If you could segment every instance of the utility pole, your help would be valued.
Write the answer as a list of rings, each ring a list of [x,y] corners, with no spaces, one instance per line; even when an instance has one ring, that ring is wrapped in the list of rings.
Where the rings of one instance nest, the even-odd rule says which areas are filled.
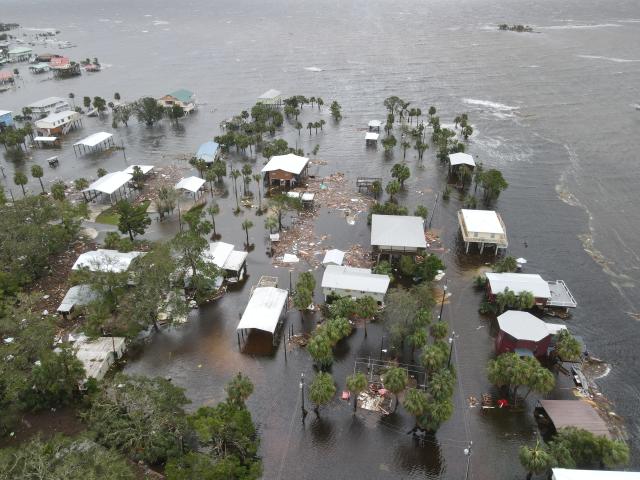
[[[450,348],[447,367],[449,369],[450,367],[452,355],[452,352],[454,344],[455,331],[452,331],[452,333],[449,339]]]
[[[305,408],[304,401],[304,389],[305,385],[304,380],[304,373],[302,372],[299,386],[300,385],[302,412],[302,421],[304,424],[305,418],[308,412]]]
[[[428,221],[427,229],[430,229],[433,218],[435,214],[435,211],[438,203],[439,195],[439,191],[436,196],[436,197],[429,222]]]
[[[469,441],[468,447],[464,449],[464,453],[467,457],[467,463],[465,476],[465,480],[468,480],[469,476],[470,467],[470,463],[472,450],[472,446],[473,442]]]
[[[447,286],[447,281],[445,277],[445,284],[443,287],[443,294],[441,304],[440,312],[438,318],[438,320],[441,320],[442,318],[443,309],[444,303],[446,296],[448,287]]]

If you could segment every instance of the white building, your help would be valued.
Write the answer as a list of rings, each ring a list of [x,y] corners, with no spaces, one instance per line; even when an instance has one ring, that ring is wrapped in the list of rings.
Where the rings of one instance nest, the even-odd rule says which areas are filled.
[[[551,307],[574,308],[577,306],[577,302],[569,290],[564,281],[560,280],[550,281],[546,281],[538,274],[508,273],[499,273],[489,272],[485,274],[487,281],[487,296],[492,302],[498,293],[502,293],[507,289],[518,295],[524,292],[528,292],[532,293],[535,299],[535,304],[542,307],[548,306]]]
[[[125,351],[125,338],[121,337],[100,337],[94,341],[90,341],[83,336],[75,342],[76,352],[76,356],[84,366],[86,380],[93,378],[98,381],[102,380],[115,360],[122,357]]]
[[[417,254],[419,250],[426,248],[426,242],[424,230],[424,221],[422,217],[412,216],[380,215],[372,214],[371,241],[371,247],[380,254]]]
[[[378,303],[382,304],[390,282],[389,275],[373,274],[370,269],[358,268],[335,265],[327,265],[322,280],[322,287],[325,300],[331,295],[344,296],[354,298],[369,296],[373,297]]]
[[[49,97],[35,102],[27,106],[27,107],[31,109],[35,117],[39,118],[44,117],[53,113],[59,113],[67,110],[71,110],[71,107],[66,99],[59,97]]]
[[[205,260],[210,261],[218,267],[224,270],[226,274],[225,278],[241,281],[246,273],[246,260],[248,256],[248,252],[235,250],[233,245],[225,242],[213,242],[209,244],[209,250],[203,253]]]
[[[251,330],[258,330],[269,333],[274,336],[273,340],[275,344],[276,337],[275,335],[283,315],[287,309],[288,291],[270,286],[253,288],[251,296],[237,327],[237,332],[244,337],[245,333],[249,334]],[[240,345],[240,336],[238,340]]]
[[[55,134],[62,135],[66,134],[75,126],[81,125],[80,114],[77,112],[70,110],[65,110],[58,113],[54,113],[50,114],[46,117],[36,121],[35,124],[38,133],[44,136],[50,136]]]
[[[468,254],[470,244],[473,243],[479,244],[480,253],[483,252],[485,245],[494,245],[497,253],[499,249],[506,249],[508,246],[506,228],[499,214],[494,211],[484,210],[474,210],[462,209],[458,211],[458,219],[460,228],[465,245],[465,250]]]
[[[90,271],[95,272],[110,272],[119,273],[127,271],[135,258],[144,254],[144,252],[120,252],[115,250],[101,249],[88,252],[81,254],[73,265],[72,270],[78,270],[82,268],[86,268]]]

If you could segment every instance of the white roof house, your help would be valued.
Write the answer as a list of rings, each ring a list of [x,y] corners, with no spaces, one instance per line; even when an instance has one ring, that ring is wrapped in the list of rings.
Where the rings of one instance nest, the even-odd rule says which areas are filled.
[[[280,170],[297,175],[301,174],[304,169],[308,165],[309,159],[301,156],[289,153],[291,154],[273,156],[267,164],[263,167],[262,172],[270,172]]]
[[[99,381],[104,377],[115,360],[123,355],[125,350],[125,338],[121,337],[101,337],[93,341],[89,341],[85,338],[76,341],[76,356],[82,363],[85,368],[85,379],[94,378]]]
[[[50,97],[34,102],[27,106],[35,113],[40,114],[46,114],[55,113],[70,109],[70,105],[66,99],[59,97]]]
[[[466,165],[471,167],[475,167],[475,162],[473,158],[470,154],[464,153],[458,152],[460,153],[454,153],[449,155],[449,161],[451,166]]]
[[[140,169],[144,175],[145,175],[155,168],[151,165],[132,165],[127,168],[127,169],[123,170],[123,172],[129,174],[133,174],[134,172],[134,168],[136,167],[140,168]]]
[[[487,272],[486,275],[491,294],[495,294],[503,292],[505,288],[511,290],[517,295],[527,291],[532,293],[536,299],[549,299],[551,294],[548,282],[543,279],[540,275],[536,274],[512,273],[501,273]]]
[[[92,148],[100,144],[113,137],[113,134],[106,132],[97,132],[75,143],[74,146],[83,146],[87,147]]]
[[[118,273],[127,271],[135,258],[144,254],[144,252],[120,252],[115,250],[101,249],[88,252],[81,254],[73,265],[72,270],[77,270],[81,268],[87,268],[91,271],[113,272]]]
[[[485,244],[496,245],[496,253],[498,248],[506,248],[508,244],[506,228],[499,214],[494,211],[484,210],[478,210],[462,209],[458,211],[458,218],[459,224],[466,247],[467,253],[470,243],[480,243],[480,252],[482,253]]]
[[[119,171],[106,174],[90,184],[84,191],[86,192],[93,191],[111,195],[120,188],[128,183],[132,179],[132,175],[124,172]]]
[[[50,130],[58,128],[62,128],[66,125],[72,122],[77,121],[80,117],[80,113],[70,110],[66,110],[56,113],[51,113],[46,117],[35,122],[36,128],[46,130]]]
[[[324,258],[322,262],[323,265],[327,265],[331,264],[336,265],[342,265],[344,260],[345,252],[337,249],[331,249],[326,252]]]
[[[287,290],[271,287],[260,287],[254,289],[236,330],[251,329],[256,329],[272,333],[274,333],[279,322],[282,314],[285,309],[288,296]]]
[[[579,470],[575,469],[553,468],[552,471],[552,480],[640,480],[640,472],[624,471],[598,470]]]
[[[199,191],[205,183],[205,180],[199,177],[191,176],[192,177],[183,178],[173,187],[177,190],[186,190],[195,193]]]
[[[372,247],[388,252],[415,252],[419,249],[426,248],[426,241],[424,231],[424,221],[421,217],[413,216],[379,215],[372,215],[371,242]]]
[[[497,319],[500,330],[519,340],[538,342],[550,335],[549,330],[544,322],[538,318],[527,312],[509,310],[497,317]]]
[[[327,265],[322,280],[321,286],[326,297],[332,294],[343,296],[359,297],[367,295],[371,296],[378,301],[382,302],[389,286],[390,280],[389,275],[373,274],[370,269],[358,268],[336,265]]]

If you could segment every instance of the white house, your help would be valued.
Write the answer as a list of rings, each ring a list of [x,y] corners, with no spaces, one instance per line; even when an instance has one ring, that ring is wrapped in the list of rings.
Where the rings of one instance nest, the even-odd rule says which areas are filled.
[[[175,105],[182,107],[186,115],[196,109],[196,102],[194,93],[186,89],[180,89],[165,95],[158,100],[158,103],[165,108],[171,108]]]
[[[67,110],[71,110],[71,107],[66,99],[59,97],[48,97],[28,105],[27,107],[31,109],[35,117],[39,118],[44,117],[53,113],[59,113]]]
[[[346,296],[346,297],[357,298],[365,296],[372,296],[378,303],[382,304],[390,282],[390,279],[388,275],[375,274],[369,269],[335,265],[327,265],[322,280],[322,288],[325,299],[331,295]]]
[[[412,216],[380,215],[372,214],[371,245],[374,250],[381,254],[417,254],[420,249],[426,248],[426,241],[424,231],[424,221],[422,217]]]
[[[63,135],[76,126],[81,125],[80,114],[77,112],[70,110],[64,110],[64,111],[50,114],[46,117],[36,121],[35,124],[38,133],[45,136],[57,135]]]
[[[458,211],[458,219],[460,228],[465,245],[465,250],[468,254],[470,244],[473,243],[479,244],[480,253],[483,252],[485,245],[494,245],[497,253],[499,249],[507,249],[508,243],[506,229],[501,217],[497,212],[486,210],[476,210],[462,209]]]

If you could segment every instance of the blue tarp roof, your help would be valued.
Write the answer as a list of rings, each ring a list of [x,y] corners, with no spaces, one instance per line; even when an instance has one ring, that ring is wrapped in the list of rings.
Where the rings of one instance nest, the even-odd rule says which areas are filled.
[[[214,161],[219,147],[218,143],[212,141],[208,141],[210,142],[203,143],[199,148],[196,154],[196,158],[201,159],[208,163],[212,163]]]

